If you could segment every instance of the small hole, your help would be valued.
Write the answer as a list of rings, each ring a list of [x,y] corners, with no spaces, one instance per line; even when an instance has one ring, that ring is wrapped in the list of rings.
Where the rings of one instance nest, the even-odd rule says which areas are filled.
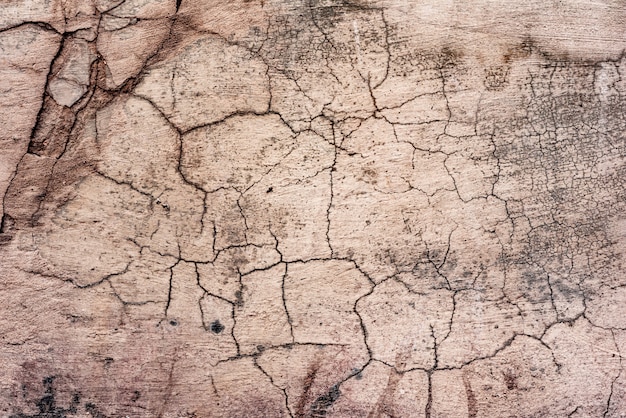
[[[216,334],[218,334],[222,332],[225,328],[219,321],[220,320],[215,320],[217,321],[212,322],[210,326],[211,331]]]

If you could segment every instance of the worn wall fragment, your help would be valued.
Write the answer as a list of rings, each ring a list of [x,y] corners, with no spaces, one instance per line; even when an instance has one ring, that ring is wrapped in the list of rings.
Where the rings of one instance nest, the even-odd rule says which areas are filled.
[[[618,1],[526,2],[263,0],[223,2],[118,0],[71,2],[19,0],[0,6],[1,146],[0,299],[0,412],[9,417],[147,416],[178,417],[360,417],[625,416],[626,375],[623,370],[626,230],[625,5]]]

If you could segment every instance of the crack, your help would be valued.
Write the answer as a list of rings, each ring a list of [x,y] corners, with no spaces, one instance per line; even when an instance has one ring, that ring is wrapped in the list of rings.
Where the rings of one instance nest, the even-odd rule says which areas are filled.
[[[613,398],[615,387],[616,382],[618,381],[621,376],[623,369],[622,360],[622,356],[620,352],[619,346],[617,343],[615,333],[613,329],[611,329],[611,333],[613,341],[615,345],[618,355],[620,368],[618,373],[613,379],[611,383],[610,392],[606,402],[606,406],[603,413],[603,417],[607,417],[611,409],[611,403]]]
[[[48,22],[40,21],[31,21],[27,20],[17,24],[5,27],[0,29],[0,33],[9,31],[19,29],[26,26],[35,26],[46,31],[55,33],[60,36],[64,34],[56,29],[50,24]],[[72,34],[76,31],[72,32],[64,32]]]
[[[178,259],[175,264],[169,267],[170,275],[169,280],[168,291],[167,300],[164,311],[164,318],[160,321],[164,321],[167,319],[168,315],[168,311],[171,303],[172,297],[172,296],[174,269],[181,261],[182,260]]]
[[[425,418],[431,418],[432,410],[433,399],[432,380],[433,371],[431,370],[427,372],[428,386],[427,400],[425,408]]]
[[[140,189],[133,185],[132,182],[128,182],[114,178],[101,171],[97,169],[94,169],[93,172],[98,175],[105,179],[110,181],[116,184],[116,185],[128,187],[131,190],[143,196],[148,198],[150,201],[150,210],[153,210],[153,203],[160,203],[160,199],[151,194]]]
[[[257,369],[259,369],[269,380],[271,385],[278,389],[282,392],[284,399],[284,406],[290,417],[294,418],[294,415],[289,405],[289,397],[286,388],[281,387],[275,383],[273,379],[270,374],[265,371],[262,366],[259,365],[257,356],[252,356],[253,363]]]
[[[423,122],[415,122],[405,121],[391,123],[388,118],[380,114],[381,111],[399,108],[414,100],[426,94],[417,95],[393,107],[380,107],[376,100],[375,91],[388,79],[392,62],[392,52],[390,48],[390,26],[386,19],[384,9],[367,8],[367,10],[379,10],[383,22],[385,35],[383,41],[386,47],[387,56],[385,73],[382,79],[373,84],[369,73],[366,80],[373,105],[375,109],[367,118],[357,118],[360,122],[354,130],[346,134],[339,141],[338,127],[341,122],[348,119],[337,120],[333,118],[332,102],[324,105],[323,109],[318,117],[324,117],[331,121],[333,132],[332,140],[324,138],[334,146],[334,155],[333,164],[318,171],[315,175],[326,170],[330,170],[330,190],[329,203],[326,209],[326,238],[330,251],[330,258],[315,258],[285,262],[279,247],[279,240],[270,227],[270,233],[275,241],[275,248],[280,257],[278,262],[243,273],[238,268],[239,288],[234,301],[217,295],[204,288],[200,280],[200,275],[198,269],[199,264],[214,263],[222,252],[233,248],[262,247],[258,245],[248,243],[248,218],[245,212],[245,201],[242,205],[243,195],[252,187],[271,174],[272,170],[280,164],[279,162],[243,192],[229,187],[221,187],[215,190],[204,190],[200,185],[196,184],[185,177],[182,161],[184,142],[184,135],[198,129],[207,128],[226,121],[230,118],[238,116],[250,116],[277,115],[294,135],[293,140],[297,141],[298,135],[302,130],[297,132],[293,127],[295,121],[286,119],[279,113],[273,110],[272,80],[271,73],[274,69],[267,63],[268,59],[260,52],[265,42],[261,44],[257,51],[252,51],[254,55],[260,57],[267,66],[266,73],[270,95],[266,112],[237,111],[219,120],[182,131],[171,122],[162,110],[146,98],[138,95],[149,102],[178,134],[179,150],[177,170],[183,182],[202,193],[203,199],[203,206],[200,231],[202,233],[212,227],[213,234],[212,251],[213,256],[211,261],[205,262],[189,260],[182,257],[180,242],[178,244],[178,255],[156,253],[164,257],[172,257],[177,261],[169,267],[170,272],[168,293],[164,314],[166,318],[172,299],[172,291],[174,276],[174,268],[182,261],[194,263],[197,284],[203,293],[198,302],[204,330],[210,330],[211,324],[205,323],[202,300],[207,297],[213,297],[228,303],[231,308],[231,315],[233,323],[230,333],[237,348],[237,355],[224,361],[245,357],[251,357],[256,367],[269,379],[270,383],[280,389],[284,395],[285,405],[290,415],[295,416],[290,407],[286,389],[277,386],[270,375],[257,362],[258,357],[269,350],[293,347],[300,345],[321,345],[312,343],[295,342],[292,320],[288,308],[285,292],[285,284],[290,264],[317,261],[343,260],[352,263],[355,269],[368,279],[371,284],[370,290],[355,301],[352,310],[359,320],[363,343],[368,353],[369,359],[359,372],[354,372],[344,380],[334,385],[324,394],[316,399],[312,408],[314,416],[325,416],[326,411],[339,396],[341,383],[355,376],[373,361],[379,361],[374,358],[374,354],[368,344],[368,330],[359,311],[359,302],[372,294],[378,284],[365,271],[356,261],[349,257],[338,257],[337,253],[344,250],[338,242],[333,246],[330,239],[331,231],[331,213],[336,203],[336,175],[338,152],[343,151],[350,155],[357,155],[342,148],[342,142],[360,127],[362,122],[370,118],[382,119],[391,125],[397,142],[400,130],[396,131],[397,126],[426,125],[436,122],[446,122],[443,132],[437,137],[437,141],[445,136],[454,137],[446,133],[452,121],[453,114],[450,102],[451,94],[457,92],[450,89],[445,63],[439,64],[437,70],[440,76],[441,84],[441,91],[427,94],[441,96],[445,99],[447,111],[447,119]],[[544,329],[539,337],[522,333],[516,333],[493,351],[483,356],[478,356],[458,366],[450,367],[441,367],[439,363],[439,352],[441,344],[448,339],[451,334],[454,319],[457,314],[457,296],[462,289],[453,289],[449,279],[443,269],[455,260],[450,260],[451,248],[451,238],[458,226],[454,222],[455,228],[448,234],[447,246],[442,259],[440,251],[432,250],[425,241],[427,262],[423,261],[423,264],[429,264],[439,277],[444,278],[448,286],[441,286],[452,292],[452,307],[447,332],[444,336],[437,337],[434,326],[430,323],[430,336],[433,342],[434,360],[433,366],[428,369],[420,368],[410,369],[425,371],[428,377],[428,397],[424,414],[429,418],[433,413],[432,408],[433,400],[432,377],[435,371],[459,369],[479,361],[495,357],[510,346],[519,337],[527,337],[535,340],[551,352],[554,363],[559,371],[561,366],[557,361],[553,351],[543,340],[548,330],[554,325],[564,323],[571,324],[582,316],[593,326],[613,332],[621,328],[601,327],[591,321],[587,313],[587,292],[583,286],[583,279],[576,283],[582,295],[583,312],[572,319],[564,319],[565,315],[557,309],[559,284],[554,282],[554,277],[544,265],[540,265],[535,258],[541,259],[547,257],[537,250],[530,248],[526,259],[520,261],[516,260],[517,254],[505,255],[505,251],[512,251],[514,235],[518,226],[515,220],[525,218],[531,227],[531,231],[538,231],[538,227],[535,223],[535,218],[531,219],[534,201],[530,199],[522,202],[522,207],[525,203],[531,209],[521,208],[522,215],[512,215],[514,202],[497,196],[496,189],[506,189],[502,182],[506,180],[504,170],[512,163],[506,152],[507,145],[502,145],[501,139],[497,139],[495,127],[489,137],[492,148],[490,156],[495,162],[494,176],[492,181],[490,194],[465,200],[461,196],[459,185],[464,172],[449,168],[448,157],[454,153],[447,154],[441,150],[423,149],[413,144],[412,168],[416,170],[415,155],[417,150],[432,153],[441,153],[445,155],[443,165],[454,186],[454,189],[440,188],[430,195],[409,183],[410,190],[418,190],[427,195],[430,206],[432,197],[442,190],[455,191],[459,199],[464,203],[468,203],[476,199],[486,199],[490,195],[503,202],[507,215],[507,221],[511,223],[512,232],[509,232],[509,245],[498,237],[502,252],[499,263],[503,266],[504,274],[504,282],[501,290],[505,300],[512,305],[517,307],[520,314],[526,312],[519,300],[526,296],[520,296],[516,301],[511,301],[512,296],[507,295],[507,281],[512,281],[511,277],[507,277],[507,269],[508,263],[518,263],[524,266],[537,265],[545,274],[551,304],[556,316],[555,321],[544,325]],[[242,305],[243,277],[254,272],[267,270],[275,267],[280,264],[284,264],[284,272],[282,276],[281,293],[283,307],[289,323],[292,343],[282,345],[266,347],[248,355],[242,356],[235,334],[236,321],[235,308]],[[97,79],[90,83],[89,93],[81,101],[80,107],[73,107],[74,115],[74,120],[65,140],[63,149],[57,161],[64,155],[80,126],[79,118],[82,114],[104,105],[109,102],[99,100],[103,98],[110,100],[123,94],[130,93],[145,74],[149,66],[156,62],[162,51],[173,36],[175,17],[170,20],[171,25],[169,34],[158,48],[156,52],[147,59],[142,68],[136,76],[129,79],[125,84],[116,91],[104,92],[97,86],[97,82],[102,75],[104,60],[100,56],[93,65],[92,76]],[[237,190],[240,195],[237,200],[237,206],[241,214],[245,228],[246,244],[216,249],[217,231],[216,222],[207,219],[210,195],[218,190]],[[320,20],[320,13],[328,8],[316,4],[311,0],[306,5],[313,25],[322,38],[320,48],[326,66],[325,70],[343,87],[345,87],[331,66],[331,53],[341,52],[339,46],[333,44],[332,34],[324,26],[324,22]],[[550,184],[556,182],[556,175],[549,171],[549,151],[546,138],[540,138],[538,145],[541,156],[531,162],[539,166],[542,170],[540,179],[530,174],[531,192],[535,194],[543,193],[552,186],[546,186],[543,182]],[[61,34],[47,24],[30,22],[17,25],[16,27],[28,24],[33,24],[55,32],[62,36],[56,56],[51,62],[44,90],[40,109],[30,135],[32,142],[43,121],[46,101],[49,97],[48,90],[48,83],[54,76],[53,72],[55,64],[61,55],[65,42],[71,34]],[[83,288],[96,286],[106,281],[124,306],[138,303],[124,302],[118,295],[109,279],[129,271],[130,261],[124,270],[106,276],[93,284],[85,285],[78,285],[74,279],[68,279],[28,270],[28,273],[51,277],[72,283],[76,287]],[[106,179],[140,194],[149,199],[151,209],[154,202],[160,204],[159,197],[155,197],[150,193],[140,189],[131,182],[126,182],[110,177],[95,169],[95,173]],[[572,261],[568,275],[573,275],[573,254],[586,251],[590,253],[594,250],[589,243],[589,249],[579,249],[569,242],[570,238],[566,237],[567,253],[561,252]],[[548,93],[552,102],[557,94],[554,90],[558,87],[556,78],[557,64],[550,66]],[[530,82],[529,86],[534,100],[539,101],[539,91],[541,87],[538,80],[541,75],[532,73],[529,69]],[[615,395],[614,390],[621,375],[621,369],[611,384],[611,391],[606,402],[604,416],[609,415]],[[0,224],[0,232],[6,232],[11,223],[11,217],[6,212],[5,200],[7,199],[7,192],[2,199],[3,215]],[[174,362],[169,374],[167,397],[159,415],[164,415],[164,409],[169,401],[173,383],[173,376]],[[555,209],[549,208],[554,224],[563,229],[568,227],[565,222],[559,222],[559,212]],[[581,242],[580,246],[588,245],[589,241],[576,230],[572,230],[572,242]],[[311,91],[302,88],[296,76],[288,77],[304,95],[313,101]],[[411,293],[417,293],[397,275],[400,271],[396,265],[397,272],[382,281],[393,279],[402,284]],[[551,111],[549,117],[555,126],[563,125],[556,118],[557,108],[553,103],[549,103]],[[527,112],[527,123],[533,131],[541,131],[541,127],[530,120],[532,110],[529,105]],[[475,288],[480,275],[485,272],[488,267],[481,267],[479,272],[475,274],[471,288]],[[25,154],[19,161],[9,183],[8,191],[17,175]],[[360,6],[345,3],[339,6],[330,6],[342,11]],[[56,161],[52,168],[44,196],[48,193],[52,178],[55,174]],[[554,134],[554,141],[562,141],[561,134],[556,131],[552,132],[548,128],[543,134]],[[595,265],[590,254],[587,254],[588,269],[592,270]],[[315,117],[302,119],[297,122],[309,122],[309,130],[315,132],[310,126]],[[478,118],[479,109],[476,109],[474,132],[478,131]],[[530,247],[533,243],[531,233],[525,233]],[[182,0],[176,0],[176,13],[182,5]],[[146,248],[151,251],[150,247],[141,245],[135,240],[133,242],[142,249]],[[42,202],[33,216],[37,215],[44,207]],[[243,46],[238,43],[228,40],[228,44]],[[472,136],[460,137],[453,138],[469,140]],[[604,204],[602,200],[595,200],[596,205]],[[422,262],[418,261],[413,269],[415,273],[418,265]],[[548,257],[552,257],[560,250],[555,250]],[[381,361],[381,362],[397,371],[395,367]],[[144,303],[162,303],[148,300]],[[152,235],[161,227],[159,223]],[[543,206],[538,210],[548,212]],[[578,406],[570,415],[580,410]],[[287,76],[287,71],[275,70],[281,72]],[[171,82],[173,85],[175,73],[173,73]],[[270,38],[268,21],[268,31],[267,38]],[[622,356],[618,352],[620,364]],[[608,136],[616,135],[609,131]],[[618,286],[609,286],[612,290]],[[499,136],[507,133],[498,132]],[[591,164],[599,164],[596,160]],[[407,223],[410,233],[413,233]],[[585,227],[595,227],[591,224]],[[36,154],[33,147],[32,154]],[[518,163],[521,168],[526,167]],[[519,254],[520,260],[524,256]],[[455,279],[450,274],[450,279]]]
[[[358,303],[362,300],[369,296],[375,291],[376,285],[374,285],[370,288],[369,292],[363,295],[356,300],[353,306],[353,311],[357,316],[359,320],[359,324],[363,338],[363,343],[367,351],[369,360],[373,359],[374,355],[372,350],[368,343],[368,337],[369,335],[363,318],[358,310]]]
[[[283,307],[286,315],[289,326],[291,338],[291,342],[295,342],[295,339],[293,329],[293,322],[288,309],[287,304],[285,290],[285,283],[288,273],[288,267],[289,263],[285,263],[285,267],[284,272],[282,276],[281,287],[281,295]]]
[[[63,277],[53,274],[44,272],[40,270],[32,269],[27,269],[17,268],[21,271],[26,273],[35,275],[46,278],[50,278],[61,281],[71,283],[75,287],[79,289],[87,289],[99,286],[100,285],[105,282],[109,282],[110,284],[110,279],[117,276],[120,276],[128,272],[132,261],[127,263],[124,269],[117,272],[110,273],[95,281],[91,283],[85,284],[81,284],[77,283],[75,278],[67,278]]]
[[[41,105],[34,122],[29,135],[29,141],[33,140],[36,131],[41,122],[45,107],[44,107],[48,93],[49,85],[54,76],[53,71],[56,61],[60,58],[66,40],[69,35],[65,34],[61,34],[57,31],[49,24],[25,22],[16,26],[4,29],[0,32],[19,28],[25,25],[34,25],[61,35],[59,42],[58,48],[50,62],[48,69],[45,83],[42,90]],[[25,152],[19,160],[14,169],[2,198],[2,209],[3,207],[2,217],[0,220],[0,233],[6,232],[7,223],[6,220],[6,200],[9,190],[11,190],[13,182],[16,178],[24,157],[28,154],[30,146],[30,141]]]
[[[310,342],[290,342],[282,344],[265,346],[258,346],[254,352],[243,354],[239,353],[233,356],[217,361],[215,365],[216,366],[220,364],[238,360],[244,358],[254,358],[264,354],[264,353],[274,351],[276,350],[291,349],[295,347],[314,347],[318,348],[331,347],[347,347],[347,344],[328,343]],[[350,374],[351,377],[358,373]]]
[[[434,327],[431,323],[430,325],[431,337],[433,339],[433,343],[434,361],[432,369],[435,370],[438,368],[439,359],[438,356],[438,347],[439,347],[435,333]]]
[[[334,190],[334,176],[333,174],[336,170],[338,151],[336,145],[334,151],[333,163],[330,169],[330,193],[329,204],[326,213],[327,228],[326,229],[326,238],[331,254],[331,258],[333,258],[335,253],[330,239],[331,221],[331,215],[330,213],[333,206]],[[336,143],[335,130],[335,126],[333,122],[332,126],[333,132],[333,145],[337,144]]]
[[[180,130],[178,129],[182,136],[198,130],[212,127],[217,126],[226,122],[231,119],[238,117],[251,116],[266,116],[271,115],[278,116],[282,123],[295,135],[300,132],[295,131],[279,112],[272,110],[261,111],[241,110],[237,110],[217,120],[210,122],[198,125],[191,128],[184,130]],[[141,94],[137,96],[144,98]]]

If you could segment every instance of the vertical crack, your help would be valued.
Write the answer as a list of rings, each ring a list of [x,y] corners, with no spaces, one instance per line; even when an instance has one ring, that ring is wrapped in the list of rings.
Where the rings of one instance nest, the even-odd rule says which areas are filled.
[[[335,253],[330,239],[331,219],[330,213],[333,206],[334,190],[334,173],[336,170],[338,151],[336,141],[336,128],[334,122],[332,123],[333,137],[334,153],[333,162],[330,168],[330,193],[329,204],[326,213],[327,228],[326,229],[326,237],[327,241],[331,254],[331,258],[333,258]]]
[[[281,288],[281,292],[283,307],[285,311],[290,330],[291,340],[292,343],[295,343],[295,340],[293,330],[293,323],[287,305],[285,290],[285,283],[288,273],[288,263],[285,263],[285,267],[284,272],[282,277]]]
[[[271,385],[275,387],[281,391],[283,395],[284,401],[285,410],[286,410],[290,417],[294,418],[294,415],[289,405],[289,397],[286,389],[281,387],[275,383],[271,375],[264,370],[262,366],[258,362],[258,355],[253,355],[253,362],[256,368],[260,370],[268,379]],[[296,418],[300,418],[299,416]]]
[[[431,413],[433,400],[432,385],[432,380],[433,370],[429,370],[425,373],[427,373],[428,385],[428,389],[427,400],[425,408],[425,418],[431,418]]]

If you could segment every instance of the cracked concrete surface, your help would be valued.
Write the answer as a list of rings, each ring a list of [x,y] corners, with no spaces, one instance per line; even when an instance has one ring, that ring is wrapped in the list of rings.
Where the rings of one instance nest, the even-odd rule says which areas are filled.
[[[2,274],[0,333],[0,412],[7,417],[622,417],[626,416],[626,377],[621,353],[626,351],[626,112],[625,5],[619,1],[528,2],[365,0],[246,0],[222,2],[187,0],[127,0],[51,1],[12,0],[0,7],[0,120],[4,129],[0,134],[0,270]]]

